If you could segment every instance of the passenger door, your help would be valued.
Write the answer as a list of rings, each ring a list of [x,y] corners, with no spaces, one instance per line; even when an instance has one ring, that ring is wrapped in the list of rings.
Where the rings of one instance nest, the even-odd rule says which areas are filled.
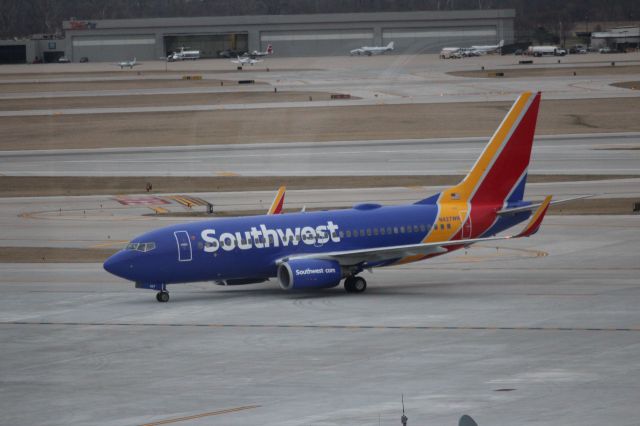
[[[187,262],[192,260],[192,251],[191,242],[187,231],[175,231],[174,234],[177,243],[178,251],[178,260],[181,262]]]

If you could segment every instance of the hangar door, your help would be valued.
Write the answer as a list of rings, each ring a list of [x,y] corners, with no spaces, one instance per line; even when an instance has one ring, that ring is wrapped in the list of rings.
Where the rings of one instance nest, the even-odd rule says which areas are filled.
[[[3,64],[22,63],[26,63],[26,45],[6,45],[4,46],[0,46],[0,63]]]
[[[200,58],[215,58],[220,57],[221,52],[232,50],[240,54],[248,51],[248,33],[225,33],[223,34],[197,35],[168,35],[164,37],[165,53],[167,56],[173,52],[179,51],[183,47],[187,50],[200,50]]]
[[[481,45],[498,44],[496,26],[467,26],[461,27],[399,28],[389,28],[383,30],[383,45],[394,41],[395,49],[405,54],[426,53],[437,53],[444,47],[468,47],[472,45]]]
[[[367,45],[371,46],[373,43],[373,29],[365,28],[354,30],[345,29],[325,30],[289,31],[275,31],[261,32],[260,37],[260,50],[266,50],[267,44],[272,44],[274,51],[279,56],[321,56],[348,55],[350,50]]]
[[[154,34],[147,35],[113,36],[88,36],[74,37],[72,41],[73,59],[76,63],[81,57],[86,57],[92,62],[118,62],[131,59],[135,57],[139,60],[155,60],[156,39]]]

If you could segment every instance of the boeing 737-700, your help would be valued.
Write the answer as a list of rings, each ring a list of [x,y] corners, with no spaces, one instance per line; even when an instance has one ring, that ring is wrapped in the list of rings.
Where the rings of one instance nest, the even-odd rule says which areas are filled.
[[[104,263],[104,268],[112,274],[134,282],[137,288],[158,290],[156,299],[162,303],[170,300],[166,285],[210,280],[225,285],[260,283],[275,277],[283,290],[322,289],[336,287],[344,280],[345,291],[357,293],[365,291],[367,284],[360,272],[374,268],[387,267],[425,260],[481,242],[527,237],[536,233],[551,202],[551,195],[539,203],[523,200],[541,94],[526,92],[518,98],[467,175],[460,183],[441,192],[407,205],[383,206],[373,203],[358,204],[348,209],[215,219],[169,226],[137,236],[121,251],[115,254]],[[281,213],[285,190],[281,188],[269,212]],[[495,236],[500,233],[531,218],[525,227],[514,235]]]

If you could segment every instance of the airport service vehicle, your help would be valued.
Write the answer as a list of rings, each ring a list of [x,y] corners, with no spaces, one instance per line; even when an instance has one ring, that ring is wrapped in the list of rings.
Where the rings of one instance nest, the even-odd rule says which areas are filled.
[[[565,56],[567,52],[563,49],[559,48],[556,46],[530,46],[527,50],[527,54],[537,57],[546,56]]]
[[[456,59],[464,57],[468,57],[479,56],[495,52],[502,48],[504,44],[504,40],[501,40],[498,44],[494,45],[476,45],[464,48],[456,47],[444,47],[441,51],[439,55],[440,59]]]
[[[196,60],[200,58],[200,50],[188,50],[184,47],[182,47],[177,51],[172,53],[167,57],[167,61],[171,62],[175,61],[190,60]]]
[[[167,285],[203,281],[213,281],[222,285],[235,285],[260,283],[275,277],[283,290],[326,289],[338,286],[343,281],[346,292],[357,293],[365,291],[368,283],[360,274],[364,271],[425,260],[482,242],[528,237],[536,233],[551,202],[551,196],[547,196],[541,203],[523,200],[541,94],[527,92],[519,96],[466,177],[458,184],[411,204],[388,206],[371,203],[358,204],[348,209],[227,218],[185,223],[161,228],[136,237],[123,249],[105,261],[104,268],[114,275],[134,282],[137,288],[158,290],[156,298],[160,303],[169,301]],[[498,234],[531,218],[518,234],[502,236]],[[282,204],[284,191],[281,187],[282,198],[274,200],[275,205]]]
[[[385,46],[364,46],[350,51],[350,55],[365,55],[370,56],[378,54],[383,54],[389,51],[394,51],[394,42],[392,41]]]
[[[122,69],[126,68],[133,69],[135,66],[140,65],[140,64],[135,57],[131,60],[127,61],[123,61],[116,64],[115,65],[120,67]]]
[[[457,47],[446,47],[441,50],[440,55],[439,54],[440,59],[458,59],[462,57],[461,48]]]

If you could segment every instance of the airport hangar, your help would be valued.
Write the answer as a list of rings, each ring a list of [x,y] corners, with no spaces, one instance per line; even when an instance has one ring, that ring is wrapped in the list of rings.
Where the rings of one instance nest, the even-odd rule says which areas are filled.
[[[396,53],[427,53],[439,51],[444,45],[494,44],[503,38],[507,44],[513,41],[515,9],[491,10],[441,11],[289,15],[130,19],[85,21],[72,20],[62,22],[65,32],[66,56],[75,63],[85,56],[90,62],[115,61],[135,57],[140,60],[152,60],[161,58],[182,46],[201,51],[201,57],[208,58],[218,57],[219,52],[229,49],[244,51],[264,50],[270,42],[279,57],[343,55],[350,50],[365,45],[385,45],[391,41],[395,41]]]

